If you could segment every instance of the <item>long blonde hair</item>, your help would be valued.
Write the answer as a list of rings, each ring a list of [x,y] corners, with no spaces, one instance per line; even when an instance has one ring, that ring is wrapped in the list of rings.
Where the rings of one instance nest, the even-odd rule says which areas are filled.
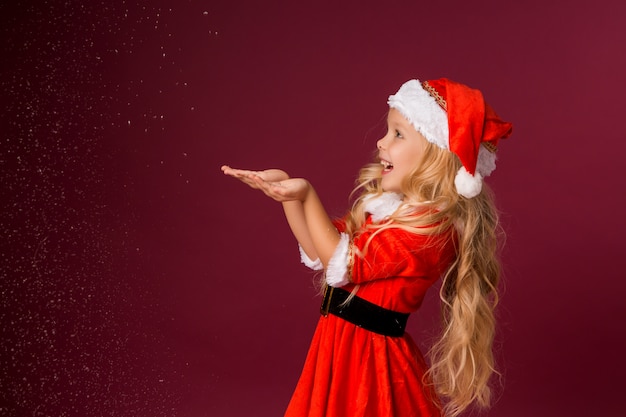
[[[461,165],[456,155],[429,143],[422,158],[402,184],[405,203],[386,223],[366,226],[377,230],[373,233],[390,228],[401,228],[418,234],[433,235],[447,234],[455,237],[457,256],[443,278],[440,293],[442,303],[443,323],[441,336],[429,352],[430,366],[427,374],[444,402],[444,411],[448,417],[456,416],[473,404],[483,408],[490,406],[491,392],[489,382],[495,369],[492,348],[495,331],[494,309],[497,303],[497,288],[500,270],[497,252],[498,217],[490,191],[486,185],[478,196],[468,199],[459,195],[455,190],[454,177]],[[365,220],[363,201],[366,196],[383,192],[380,182],[382,168],[380,164],[369,164],[362,169],[354,193],[360,193],[346,219],[346,232],[353,235],[363,227]]]

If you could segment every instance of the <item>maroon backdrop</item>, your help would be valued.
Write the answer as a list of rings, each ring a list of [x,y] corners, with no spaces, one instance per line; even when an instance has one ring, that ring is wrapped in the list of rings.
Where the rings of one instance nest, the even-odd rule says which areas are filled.
[[[505,272],[497,346],[502,377],[493,417],[622,415],[625,274],[623,266],[625,224],[622,164],[626,148],[621,99],[626,93],[623,19],[626,3],[617,0],[500,2],[344,1],[128,1],[86,2],[70,1],[18,1],[0,5],[2,43],[0,153],[1,183],[0,416],[278,416],[284,410],[300,371],[318,314],[312,275],[299,263],[297,248],[277,203],[220,174],[220,164],[251,168],[279,167],[313,182],[332,215],[342,215],[358,168],[370,159],[386,113],[386,98],[409,78],[449,77],[479,88],[502,117],[515,123],[514,135],[500,146],[498,169],[491,179],[508,237],[503,254]],[[437,299],[432,293],[422,312],[412,317],[409,330],[425,349],[436,332]]]

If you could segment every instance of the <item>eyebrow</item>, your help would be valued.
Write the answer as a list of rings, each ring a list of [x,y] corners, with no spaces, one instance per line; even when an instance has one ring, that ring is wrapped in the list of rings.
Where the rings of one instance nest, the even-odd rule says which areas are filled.
[[[404,118],[396,120],[391,120],[389,117],[387,120],[388,125],[392,126],[392,125],[399,128],[406,129],[408,125],[405,122]]]

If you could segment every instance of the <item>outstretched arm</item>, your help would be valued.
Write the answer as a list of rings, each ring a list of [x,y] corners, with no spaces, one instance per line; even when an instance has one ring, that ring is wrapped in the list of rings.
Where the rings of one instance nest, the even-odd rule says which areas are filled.
[[[292,232],[296,238],[302,249],[311,260],[315,260],[319,258],[309,231],[305,216],[303,205],[301,201],[293,200],[295,201],[286,201],[282,203],[285,215]]]
[[[307,255],[312,259],[319,259],[326,267],[339,242],[339,233],[328,216],[316,192],[307,180],[299,178],[291,178],[283,171],[277,170],[255,171],[237,170],[223,165],[222,170],[225,174],[239,179],[253,188],[261,190],[268,196],[277,201],[282,202],[288,222],[294,235]]]
[[[332,222],[313,187],[307,180],[308,189],[305,197],[302,203],[307,226],[318,257],[326,268],[340,240],[340,234]]]

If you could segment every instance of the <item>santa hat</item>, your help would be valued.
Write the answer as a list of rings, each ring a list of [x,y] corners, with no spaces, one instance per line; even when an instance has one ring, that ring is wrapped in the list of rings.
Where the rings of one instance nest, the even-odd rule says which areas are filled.
[[[482,179],[495,169],[496,152],[499,139],[507,138],[512,133],[512,124],[502,121],[485,101],[481,92],[450,80],[443,78],[438,80],[426,81],[411,80],[403,84],[397,93],[389,97],[388,102],[389,106],[396,109],[430,142],[457,155],[463,165],[456,174],[455,185],[458,193],[464,197],[471,198],[479,194],[482,188]]]

